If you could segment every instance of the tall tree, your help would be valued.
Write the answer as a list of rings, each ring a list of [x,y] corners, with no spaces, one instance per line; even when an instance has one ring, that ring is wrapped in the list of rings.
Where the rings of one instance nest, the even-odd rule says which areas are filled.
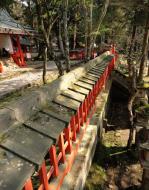
[[[62,1],[63,3],[64,8],[63,12],[63,16],[64,30],[64,37],[65,51],[65,58],[66,68],[66,72],[69,72],[70,70],[69,55],[69,44],[68,29],[68,0],[64,0]]]
[[[52,1],[46,0],[33,0],[35,4],[36,8],[36,14],[38,18],[38,25],[44,40],[45,46],[47,48],[47,52],[46,50],[44,51],[45,55],[44,58],[45,58],[43,66],[43,82],[46,83],[46,79],[47,63],[47,59],[48,55],[54,60],[56,64],[59,71],[59,74],[60,76],[64,74],[63,67],[61,62],[58,58],[54,51],[52,41],[52,29],[54,25],[58,19],[58,10],[57,12],[60,2],[61,1],[57,1],[51,0]]]
[[[98,36],[101,25],[101,23],[102,23],[104,18],[105,18],[107,11],[108,8],[110,3],[110,0],[105,0],[103,3],[102,10],[101,8],[101,13],[98,19],[98,21],[94,31],[92,33],[92,40],[90,46],[90,52],[91,52],[93,48],[96,41],[97,37]]]
[[[143,81],[143,77],[144,71],[145,63],[147,59],[148,51],[148,47],[149,33],[149,12],[148,10],[147,15],[145,29],[142,48],[142,53],[140,65],[140,69],[139,74],[138,81],[141,82]],[[149,9],[149,5],[148,3],[148,7]]]
[[[0,8],[8,8],[10,5],[11,4],[15,1],[13,0],[1,0],[0,3]]]

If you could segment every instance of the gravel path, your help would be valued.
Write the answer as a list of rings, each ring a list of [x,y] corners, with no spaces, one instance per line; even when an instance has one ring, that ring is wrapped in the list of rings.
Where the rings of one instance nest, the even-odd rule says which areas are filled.
[[[36,85],[42,82],[42,69],[38,69],[38,70],[29,71],[25,73],[20,73],[20,75],[12,78],[11,79],[7,79],[0,81],[0,100],[8,96],[13,93],[25,88],[30,87],[28,86]],[[48,73],[47,71],[48,80],[54,80],[58,75],[57,69],[54,63],[48,65]]]
[[[0,86],[0,100],[1,100],[6,97],[7,97],[12,94],[12,93],[17,92],[22,89],[24,89],[31,86],[42,84],[42,69],[35,69],[29,70],[24,73],[21,73],[21,72],[26,70],[24,68],[24,70],[20,69],[20,73],[19,74],[17,72],[17,76],[14,76],[15,74],[14,72],[13,76],[14,77],[12,77],[8,79],[3,79],[3,77],[8,78],[5,76],[5,72],[1,77]],[[58,73],[57,68],[54,62],[53,61],[49,61],[48,63],[47,70],[47,78],[48,82],[53,80],[57,78],[58,77]],[[79,61],[71,61],[70,64],[76,67],[76,66],[82,62]]]

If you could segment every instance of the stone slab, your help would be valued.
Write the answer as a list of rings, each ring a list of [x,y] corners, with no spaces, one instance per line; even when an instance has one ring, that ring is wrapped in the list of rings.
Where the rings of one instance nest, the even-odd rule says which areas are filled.
[[[90,80],[96,83],[98,80],[98,78],[91,76],[85,76],[81,78],[84,79]]]
[[[82,103],[84,101],[85,97],[86,96],[81,94],[68,89],[68,90],[62,92],[61,94],[65,96],[73,99]]]
[[[106,68],[108,64],[109,63],[102,64],[98,63],[100,64],[97,64],[91,68],[98,68],[96,69],[101,68]]]
[[[21,157],[39,166],[41,165],[45,155],[50,147],[53,143],[53,141],[45,136],[24,126],[25,125],[20,125],[22,126],[18,126],[15,130],[11,130],[11,131],[7,133],[7,139],[6,137],[2,143],[1,141],[1,146],[2,146],[7,149]]]
[[[10,126],[14,125],[16,122],[15,115],[13,111],[9,109],[4,108],[6,109],[1,109],[0,112],[0,136],[2,135],[9,130]]]
[[[91,80],[86,78],[82,78],[78,80],[84,82],[85,82],[91,85],[95,85],[96,81]]]
[[[101,76],[102,75],[104,71],[100,71],[98,72],[91,70],[88,72],[96,75],[99,76]]]
[[[30,163],[7,151],[1,148],[0,149],[0,189],[3,190],[18,190],[22,189],[24,184],[33,172],[34,171],[34,167],[33,164]]]
[[[32,115],[36,114],[36,112],[40,109],[42,105],[40,101],[40,95],[34,92],[30,92],[32,93],[29,93],[22,97],[16,101],[11,103],[8,106],[7,104],[7,108],[14,111],[15,115],[15,117],[18,121],[23,122],[26,120],[28,120]]]
[[[63,122],[55,118],[50,116],[51,115],[47,113],[49,112],[38,112],[37,114],[28,121],[27,120],[24,124],[26,125],[30,128],[34,130],[35,130],[43,135],[55,140],[57,140],[60,134],[66,126],[66,123]]]
[[[79,102],[66,97],[61,95],[59,95],[54,99],[54,103],[55,102],[66,107],[71,109],[77,111],[80,105],[80,103]]]
[[[93,86],[94,85],[90,85],[84,82],[78,81],[79,82],[75,82],[75,86],[76,85],[89,90],[92,90]]]
[[[64,114],[64,118],[71,118],[75,113],[75,111],[66,107],[56,103],[57,102],[50,102],[46,105],[47,106],[42,109],[43,110],[48,110],[53,112],[57,114],[58,115],[62,115],[63,116]]]
[[[99,68],[97,69],[93,68],[89,71],[92,71],[101,73],[106,69],[104,68]]]
[[[90,74],[97,77],[98,79],[102,74],[101,72],[101,74],[91,71],[90,71],[86,74]]]
[[[88,77],[93,77],[97,79],[98,81],[99,77],[99,76],[92,73],[89,73],[89,71],[86,75],[86,77],[90,76]]]
[[[69,89],[75,91],[75,92],[79,92],[79,93],[84,95],[88,95],[90,90],[86,89],[83,88],[74,84],[70,87],[69,88]]]
[[[70,121],[70,117],[69,117],[66,115],[62,113],[57,113],[48,109],[42,109],[40,112],[49,116],[63,123],[65,123],[66,127],[67,125]]]

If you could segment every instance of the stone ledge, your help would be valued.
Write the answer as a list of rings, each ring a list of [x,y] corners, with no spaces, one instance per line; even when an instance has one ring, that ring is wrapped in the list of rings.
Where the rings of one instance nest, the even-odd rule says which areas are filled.
[[[67,74],[44,86],[39,88],[40,89],[32,91],[28,93],[27,93],[21,97],[16,100],[11,101],[11,102],[4,106],[4,107],[7,111],[7,116],[3,116],[4,118],[8,117],[10,121],[13,114],[13,121],[8,122],[3,119],[0,120],[1,128],[1,132],[3,128],[9,128],[10,124],[15,121],[23,122],[30,118],[33,114],[35,114],[37,110],[44,106],[62,91],[67,89],[68,87],[69,86],[79,78],[85,74],[90,68],[90,67],[94,65],[100,61],[107,55],[109,55],[109,51],[90,61],[84,65],[77,68]],[[0,117],[3,113],[3,109],[2,108],[0,111]]]

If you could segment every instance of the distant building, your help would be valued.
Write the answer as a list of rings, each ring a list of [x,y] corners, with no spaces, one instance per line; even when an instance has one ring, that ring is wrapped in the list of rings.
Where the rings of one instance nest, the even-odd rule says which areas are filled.
[[[31,45],[30,41],[30,37],[34,35],[35,33],[35,31],[28,27],[25,27],[21,25],[11,17],[9,13],[4,9],[0,9],[0,46],[1,56],[11,56],[16,64],[20,66],[21,67],[26,66],[25,57],[30,57]]]

